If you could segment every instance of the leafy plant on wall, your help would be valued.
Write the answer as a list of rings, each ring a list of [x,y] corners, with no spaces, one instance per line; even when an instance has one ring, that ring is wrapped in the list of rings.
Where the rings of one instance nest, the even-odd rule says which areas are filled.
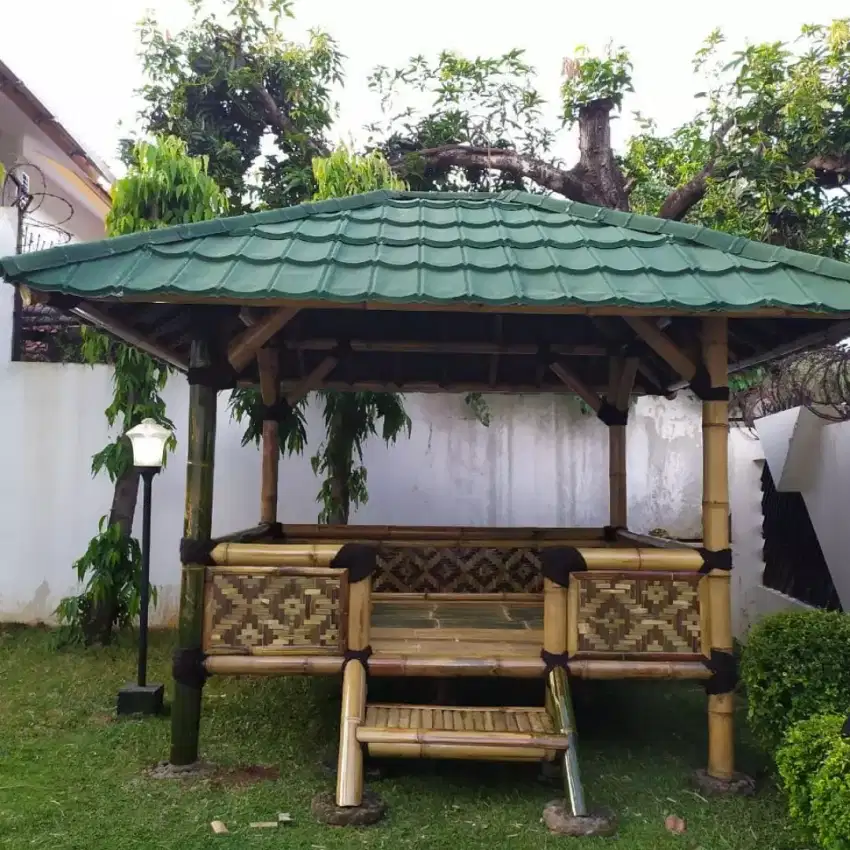
[[[162,395],[171,367],[139,350],[89,328],[82,329],[82,352],[85,361],[92,365],[108,363],[113,367],[112,400],[104,412],[109,426],[119,434],[92,458],[92,475],[106,474],[114,486],[110,512],[99,520],[98,531],[74,567],[83,592],[62,600],[56,611],[63,628],[61,640],[106,644],[112,641],[116,629],[127,627],[138,613],[139,600],[140,552],[137,541],[131,535],[139,482],[126,432],[147,417],[172,430]],[[152,142],[139,142],[132,148],[127,175],[115,184],[106,225],[110,237],[214,218],[228,210],[225,197],[209,174],[206,160],[188,156],[184,142],[174,137],[161,137]],[[172,452],[176,444],[172,437],[166,449]]]

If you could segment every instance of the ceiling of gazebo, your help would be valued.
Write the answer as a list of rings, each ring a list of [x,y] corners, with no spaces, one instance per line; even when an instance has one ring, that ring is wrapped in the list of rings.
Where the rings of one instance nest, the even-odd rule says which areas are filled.
[[[492,196],[379,192],[344,199],[159,230],[0,260],[7,280],[185,368],[190,337],[203,330],[232,350],[252,329],[267,327],[263,337],[280,350],[280,376],[286,390],[321,372],[325,387],[368,389],[487,391],[573,391],[553,363],[594,390],[605,390],[611,354],[641,359],[635,391],[657,393],[681,382],[681,377],[658,352],[658,334],[695,361],[700,315],[722,312],[730,316],[730,362],[735,369],[799,348],[843,337],[850,314],[850,265],[683,224],[515,192]],[[245,359],[241,380],[256,379],[255,361]]]

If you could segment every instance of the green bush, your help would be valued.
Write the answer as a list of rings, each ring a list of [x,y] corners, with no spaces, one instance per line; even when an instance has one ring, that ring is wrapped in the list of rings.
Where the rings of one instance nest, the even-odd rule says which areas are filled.
[[[841,732],[846,716],[832,715],[820,715],[793,725],[777,752],[776,758],[782,784],[789,798],[789,811],[793,819],[798,823],[826,850],[850,850],[850,740],[843,738]]]
[[[846,714],[850,705],[850,616],[839,612],[818,611],[784,612],[766,617],[749,632],[742,659],[741,674],[747,693],[749,722],[755,736],[767,750],[774,753],[791,725],[819,714]]]

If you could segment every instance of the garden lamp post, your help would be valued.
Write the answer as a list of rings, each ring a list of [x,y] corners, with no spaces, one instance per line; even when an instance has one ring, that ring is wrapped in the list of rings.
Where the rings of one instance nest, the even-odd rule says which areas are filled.
[[[141,559],[139,626],[138,665],[136,683],[127,685],[119,691],[117,709],[118,715],[135,714],[159,714],[163,708],[164,684],[147,684],[148,615],[150,579],[150,541],[152,486],[153,478],[162,468],[166,444],[172,433],[149,417],[126,433],[132,444],[134,466],[139,472],[143,482],[143,513]]]

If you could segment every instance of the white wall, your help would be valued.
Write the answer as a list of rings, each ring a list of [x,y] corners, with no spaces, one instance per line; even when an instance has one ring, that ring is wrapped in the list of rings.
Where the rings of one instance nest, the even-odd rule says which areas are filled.
[[[407,405],[414,423],[412,437],[388,449],[375,440],[365,448],[371,499],[353,518],[359,523],[566,526],[598,526],[607,523],[607,443],[604,425],[582,414],[572,400],[561,397],[491,397],[492,417],[489,429],[476,422],[459,396],[408,396]],[[110,371],[104,367],[7,362],[12,288],[0,284],[0,469],[0,552],[0,619],[48,620],[59,599],[75,589],[72,563],[83,551],[110,502],[111,488],[107,478],[90,478],[90,458],[107,440],[103,411],[110,397]],[[700,415],[696,404],[683,397],[673,402],[645,398],[638,403],[629,425],[630,528],[646,531],[661,526],[674,535],[699,535],[701,462]],[[169,412],[177,428],[178,450],[154,485],[152,579],[162,590],[155,622],[171,621],[176,613],[179,577],[178,544],[182,529],[187,389],[184,378],[173,377],[166,391]],[[228,418],[226,393],[220,396],[216,464],[214,534],[255,525],[259,511],[259,451],[240,447],[241,429]],[[289,522],[314,523],[319,508],[314,501],[318,486],[307,457],[285,459],[281,465],[281,520]],[[734,509],[752,512],[761,495],[752,480],[753,460],[732,441]],[[308,428],[312,445],[321,434],[321,417],[311,409]],[[753,554],[743,546],[741,558]]]

